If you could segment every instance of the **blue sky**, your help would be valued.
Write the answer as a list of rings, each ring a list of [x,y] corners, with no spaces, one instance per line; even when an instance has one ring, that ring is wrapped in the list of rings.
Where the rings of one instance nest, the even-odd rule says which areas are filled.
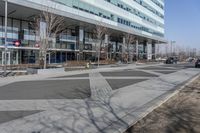
[[[175,40],[178,45],[190,46],[192,48],[200,48],[200,0],[165,0],[165,38],[168,40]]]

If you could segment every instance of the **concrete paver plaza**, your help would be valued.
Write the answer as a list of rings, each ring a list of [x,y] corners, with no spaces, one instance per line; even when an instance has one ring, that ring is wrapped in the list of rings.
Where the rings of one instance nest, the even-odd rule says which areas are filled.
[[[145,115],[152,110],[175,92],[179,86],[190,80],[199,74],[199,70],[185,64],[180,64],[178,65],[129,65],[125,67],[107,68],[102,68],[91,70],[72,72],[64,72],[26,76],[2,78],[0,81],[0,129],[1,133],[97,133],[101,132],[106,133],[116,133],[125,131],[130,126]]]

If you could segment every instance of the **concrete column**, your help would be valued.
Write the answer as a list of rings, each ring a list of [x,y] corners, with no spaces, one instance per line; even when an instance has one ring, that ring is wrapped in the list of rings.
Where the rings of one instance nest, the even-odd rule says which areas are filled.
[[[75,28],[76,32],[76,47],[80,48],[79,49],[79,56],[80,60],[84,60],[83,53],[85,42],[85,38],[84,29],[81,27],[78,26]]]
[[[152,43],[152,59],[155,60],[156,58],[156,44],[154,43]]]
[[[104,44],[105,42],[104,48],[107,48],[105,49],[106,55],[106,59],[108,59],[108,53],[109,55],[108,51],[108,47],[109,41],[108,42],[109,38],[108,40],[109,36],[110,35],[105,34],[105,40]]]
[[[109,42],[108,43],[109,37],[109,35],[105,34],[105,39],[104,43],[106,46]]]
[[[138,49],[139,42],[140,41],[136,40],[136,60],[138,60],[139,52],[139,47]]]
[[[130,44],[127,44],[127,48],[128,56],[128,60],[126,61],[130,62],[131,58],[130,51]]]
[[[147,60],[152,60],[152,44],[151,43],[147,43]]]
[[[113,48],[113,52],[114,52],[113,58],[116,59],[117,52],[118,42],[117,40],[114,44]]]
[[[143,44],[143,59],[147,59],[147,41],[144,41]]]
[[[126,43],[126,39],[127,38],[123,37],[123,41],[121,54],[122,61],[124,60],[124,56],[126,55],[124,55],[126,50],[125,47]]]

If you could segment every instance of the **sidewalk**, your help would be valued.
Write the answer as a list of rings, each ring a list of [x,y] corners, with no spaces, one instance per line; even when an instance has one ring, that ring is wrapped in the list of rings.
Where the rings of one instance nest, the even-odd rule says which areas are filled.
[[[146,117],[136,123],[133,127],[129,128],[129,130],[125,133],[139,133],[143,132],[154,133],[170,133],[168,132],[177,133],[199,133],[200,129],[200,81],[200,76],[199,78],[184,87],[179,93],[175,95],[171,98],[165,103],[146,116]]]
[[[30,133],[34,132],[49,133],[53,133],[57,132],[64,133],[100,133],[98,132],[107,133],[114,133],[123,132],[130,126],[137,121],[150,112],[159,105],[167,98],[176,92],[177,87],[181,85],[191,79],[198,74],[199,74],[199,70],[195,69],[187,69],[181,70],[171,74],[165,75],[161,75],[158,77],[152,77],[151,79],[115,90],[111,91],[105,79],[101,75],[97,74],[102,71],[105,72],[120,70],[125,69],[132,69],[139,68],[144,66],[129,65],[125,67],[113,68],[101,68],[93,70],[77,71],[62,73],[28,76],[23,76],[19,78],[15,79],[15,81],[10,81],[11,77],[3,80],[5,81],[0,81],[0,86],[13,82],[27,80],[38,80],[45,79],[51,77],[71,75],[85,73],[90,73],[92,83],[90,85],[91,90],[96,96],[96,100],[94,97],[93,99],[89,98],[81,100],[75,99],[71,100],[67,99],[58,100],[54,99],[50,100],[22,100],[24,101],[17,100],[11,101],[16,103],[16,109],[35,110],[42,112],[35,114],[19,119],[7,122],[0,125],[0,129],[1,133]],[[99,98],[97,97],[106,92],[112,94],[107,97]],[[7,101],[7,104],[4,104],[7,108],[11,108],[11,102]],[[0,101],[0,105],[3,111],[3,104]],[[102,82],[98,86],[97,82]],[[31,102],[33,104],[26,104]],[[150,66],[156,66],[154,65],[147,65]]]

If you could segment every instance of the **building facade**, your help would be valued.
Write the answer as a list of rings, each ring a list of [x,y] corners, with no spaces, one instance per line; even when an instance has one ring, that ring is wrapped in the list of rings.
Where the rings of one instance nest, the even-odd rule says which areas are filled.
[[[57,37],[52,39],[51,46],[48,51],[47,56],[47,63],[63,63],[72,60],[80,60],[80,55],[82,52],[84,60],[95,60],[97,55],[96,51],[98,46],[94,31],[95,25],[100,23],[109,29],[109,34],[105,38],[103,43],[104,49],[102,53],[106,54],[101,58],[112,58],[118,60],[122,60],[123,54],[127,54],[127,48],[129,51],[131,56],[131,60],[140,59],[148,59],[150,60],[155,58],[155,44],[165,43],[164,34],[164,0],[8,0],[8,31],[7,35],[8,49],[6,54],[4,53],[5,39],[4,27],[5,23],[4,10],[5,3],[4,0],[0,0],[0,64],[4,64],[4,56],[7,55],[7,64],[31,64],[38,63],[39,55],[38,40],[38,36],[36,35],[34,30],[30,25],[31,18],[47,8],[52,8],[51,12],[58,15],[65,17],[66,25],[66,30]],[[135,36],[134,42],[129,47],[125,45],[125,38],[124,34],[131,34]],[[80,51],[80,49],[81,44],[84,50]]]

